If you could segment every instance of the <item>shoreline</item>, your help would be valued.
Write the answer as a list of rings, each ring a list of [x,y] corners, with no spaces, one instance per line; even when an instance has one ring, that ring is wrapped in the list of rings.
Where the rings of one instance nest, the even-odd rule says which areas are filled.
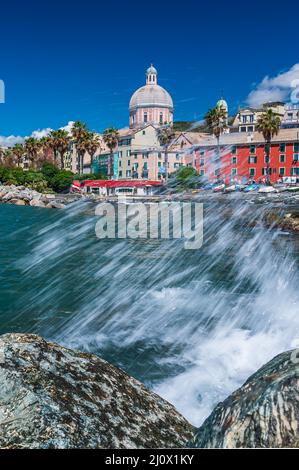
[[[266,194],[260,193],[245,193],[241,192],[227,193],[215,193],[211,191],[206,191],[175,193],[166,195],[140,196],[130,196],[120,199],[116,196],[83,195],[75,193],[60,194],[50,193],[41,193],[25,186],[3,185],[0,188],[0,203],[21,206],[27,206],[51,209],[63,209],[81,200],[93,204],[104,203],[109,203],[114,204],[120,202],[128,204],[135,203],[141,203],[150,204],[162,202],[168,203],[175,202],[192,202],[196,203],[215,202],[223,202],[223,204],[229,204],[241,201],[253,205],[265,205],[265,211],[263,222],[268,227],[291,231],[293,233],[299,233],[299,193],[282,191],[284,192]],[[269,204],[269,210],[266,209]]]

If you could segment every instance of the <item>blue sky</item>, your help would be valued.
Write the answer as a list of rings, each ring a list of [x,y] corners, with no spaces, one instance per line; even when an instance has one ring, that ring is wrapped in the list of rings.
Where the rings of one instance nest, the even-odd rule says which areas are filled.
[[[94,130],[100,131],[108,126],[125,127],[128,123],[128,102],[133,91],[144,83],[146,67],[153,61],[159,72],[158,81],[173,95],[176,120],[200,120],[208,108],[213,106],[223,90],[232,113],[245,102],[249,94],[266,75],[274,78],[280,73],[289,71],[298,61],[298,36],[296,32],[299,10],[299,4],[289,0],[279,4],[269,0],[242,2],[200,2],[196,0],[175,1],[165,0],[104,2],[87,0],[81,2],[65,0],[46,2],[9,0],[1,3],[0,55],[0,77],[6,84],[6,104],[0,104],[0,135],[30,135],[35,129],[58,128],[73,120],[83,120]],[[269,87],[276,84],[269,79]]]

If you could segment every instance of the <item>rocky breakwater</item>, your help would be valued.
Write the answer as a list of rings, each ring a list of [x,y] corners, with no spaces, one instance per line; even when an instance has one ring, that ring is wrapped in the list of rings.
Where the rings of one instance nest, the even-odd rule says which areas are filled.
[[[167,402],[147,389],[139,382],[97,356],[70,350],[46,341],[36,335],[8,334],[0,337],[0,448],[144,448],[183,447],[192,436],[193,427]]]
[[[69,195],[42,194],[32,189],[21,186],[10,185],[8,186],[0,186],[0,203],[12,204],[21,206],[25,206],[29,205],[35,207],[42,207],[49,208],[62,209],[68,204],[79,198],[78,194],[70,197]]]
[[[283,230],[299,233],[299,209],[290,209],[292,210],[282,212],[273,210],[266,213],[264,219],[268,226],[277,227]]]
[[[280,354],[264,366],[247,380],[244,385],[216,407],[212,413],[198,430],[190,444],[191,447],[206,448],[268,448],[299,447],[299,349]]]

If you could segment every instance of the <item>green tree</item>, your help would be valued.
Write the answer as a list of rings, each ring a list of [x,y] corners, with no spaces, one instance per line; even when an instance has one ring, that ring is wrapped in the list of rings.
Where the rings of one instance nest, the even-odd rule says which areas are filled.
[[[168,127],[162,127],[157,130],[158,138],[160,145],[164,148],[165,160],[165,180],[167,183],[168,177],[168,159],[169,147],[175,136],[175,133],[171,127],[167,126]]]
[[[217,147],[216,162],[217,166],[216,170],[219,171],[220,169],[220,137],[224,131],[227,127],[226,121],[227,119],[227,112],[225,108],[217,106],[211,109],[206,113],[205,117],[205,121],[207,129],[214,135],[217,141]]]
[[[82,121],[76,121],[73,126],[72,131],[72,136],[75,142],[76,149],[78,156],[78,166],[79,174],[83,174],[84,162],[84,156],[87,151],[89,139],[89,132],[86,124],[81,122]]]
[[[118,145],[119,134],[118,130],[112,127],[106,129],[103,134],[103,140],[105,144],[106,144],[110,151],[110,155],[108,161],[108,178],[111,179],[113,175],[113,168],[114,152]]]
[[[51,180],[51,188],[56,192],[61,192],[65,191],[69,189],[73,181],[74,177],[73,173],[70,171],[64,170],[60,170]]]
[[[281,119],[278,114],[273,111],[272,109],[268,109],[267,111],[259,116],[257,124],[257,131],[263,134],[264,139],[266,143],[265,147],[266,155],[266,176],[267,184],[270,185],[270,162],[271,146],[271,142],[274,136],[278,135],[281,123]]]
[[[89,153],[90,157],[90,162],[91,174],[93,170],[93,163],[96,152],[99,150],[101,151],[101,142],[102,144],[101,138],[97,134],[93,132],[89,132],[88,137],[86,144],[87,152]]]
[[[26,153],[26,151],[23,144],[18,143],[17,144],[16,143],[12,149],[12,152],[16,159],[17,165],[20,166],[24,157]]]
[[[69,148],[71,143],[71,138],[66,130],[60,129],[58,130],[54,130],[50,132],[49,137],[49,144],[52,149],[54,153],[54,158],[56,165],[58,162],[58,155],[60,160],[59,165],[61,169],[64,169],[64,161],[65,155]]]
[[[24,146],[26,154],[33,167],[35,166],[36,168],[38,159],[38,155],[40,148],[40,144],[39,140],[33,137],[30,137],[25,140],[25,144]]]
[[[196,170],[192,167],[183,166],[175,172],[170,175],[168,183],[169,187],[180,189],[193,189],[197,188],[202,184],[201,177],[198,175]]]

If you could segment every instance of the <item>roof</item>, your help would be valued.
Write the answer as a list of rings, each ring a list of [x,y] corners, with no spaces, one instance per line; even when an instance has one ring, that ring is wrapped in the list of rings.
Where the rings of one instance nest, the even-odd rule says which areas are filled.
[[[81,188],[86,187],[95,187],[93,188],[102,187],[116,188],[121,187],[138,187],[153,186],[157,186],[162,185],[161,181],[141,180],[119,180],[121,181],[115,180],[87,180],[83,182],[81,182],[80,186]],[[73,184],[77,186],[78,181],[74,181]]]
[[[235,133],[223,134],[220,138],[220,145],[241,145],[262,144],[266,144],[262,134],[258,132],[249,133],[243,132],[233,132]],[[273,137],[272,142],[275,143],[279,143],[299,141],[299,128],[294,128],[292,129],[280,129],[279,134]],[[209,146],[216,146],[217,142],[216,138],[212,136],[208,138],[203,140],[198,144],[202,147]]]
[[[164,88],[157,84],[151,85],[147,84],[138,89],[132,96],[129,104],[130,110],[140,107],[165,107],[173,109],[173,103],[172,99],[170,95]]]

